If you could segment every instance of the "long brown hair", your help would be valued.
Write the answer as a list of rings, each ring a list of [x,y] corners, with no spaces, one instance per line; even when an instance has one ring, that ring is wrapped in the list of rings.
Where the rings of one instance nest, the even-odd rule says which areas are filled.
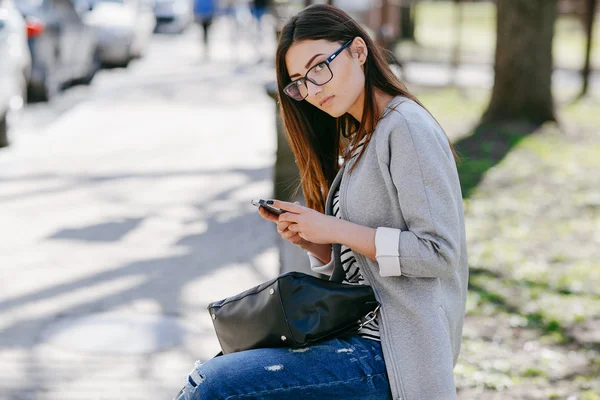
[[[319,4],[307,7],[289,20],[282,30],[276,53],[276,68],[280,109],[288,141],[299,168],[303,192],[308,207],[323,212],[330,186],[340,168],[339,161],[348,139],[353,147],[364,138],[368,141],[380,117],[377,113],[374,92],[375,88],[393,96],[403,96],[423,105],[407,89],[391,70],[383,53],[360,25],[343,11],[333,6]],[[305,101],[298,102],[286,96],[282,89],[291,82],[285,60],[286,53],[293,43],[305,40],[325,40],[342,44],[359,36],[365,41],[369,53],[364,65],[365,83],[364,109],[362,121],[357,121],[348,113],[338,118],[334,118]],[[358,159],[362,156],[367,146],[365,145],[359,154]]]

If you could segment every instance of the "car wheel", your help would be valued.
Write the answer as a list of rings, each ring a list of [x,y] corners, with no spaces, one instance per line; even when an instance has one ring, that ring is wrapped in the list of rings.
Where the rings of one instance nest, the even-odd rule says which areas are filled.
[[[123,60],[120,62],[115,63],[114,66],[118,68],[127,68],[132,60],[132,58],[131,57],[127,57],[129,58]]]
[[[15,95],[10,101],[9,108],[0,119],[0,147],[5,147],[10,145],[13,140],[10,134],[14,131],[14,126],[18,121],[26,99],[26,94],[25,85],[23,84],[21,92],[19,95]]]
[[[59,81],[51,75],[46,74],[44,79],[42,82],[34,84],[30,84],[27,91],[27,96],[30,101],[35,102],[40,102],[49,101],[53,98],[59,93],[61,85]]]
[[[7,114],[4,114],[0,119],[0,147],[5,147],[9,145],[8,129]]]
[[[100,51],[96,51],[94,54],[93,59],[90,65],[90,68],[87,74],[81,79],[76,83],[78,83],[84,84],[82,85],[87,85],[91,84],[91,83],[94,78],[96,74],[100,69],[102,64],[101,59],[99,52]]]

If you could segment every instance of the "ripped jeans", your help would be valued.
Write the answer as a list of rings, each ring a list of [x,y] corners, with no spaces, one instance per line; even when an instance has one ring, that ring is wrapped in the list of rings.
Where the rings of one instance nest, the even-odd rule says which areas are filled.
[[[204,363],[197,362],[178,400],[224,400],[245,399],[294,400],[299,399],[391,400],[391,395],[380,343],[354,335],[344,338],[338,338],[316,344],[309,347],[295,349],[287,348],[258,349],[224,355],[210,360]]]

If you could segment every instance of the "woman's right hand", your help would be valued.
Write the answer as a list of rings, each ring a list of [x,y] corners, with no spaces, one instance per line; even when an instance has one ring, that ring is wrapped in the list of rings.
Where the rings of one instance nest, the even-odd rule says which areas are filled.
[[[300,237],[299,233],[291,231],[287,228],[291,225],[295,223],[287,221],[280,221],[278,216],[270,213],[261,207],[259,207],[259,213],[262,218],[277,224],[277,230],[281,237],[293,244],[297,245],[301,248],[311,253],[325,264],[327,264],[331,259],[331,244],[316,244],[308,241]]]
[[[299,236],[298,232],[293,232],[288,229],[292,222],[285,221],[279,222],[278,216],[270,213],[263,208],[264,207],[259,207],[259,213],[262,218],[269,221],[276,223],[278,232],[282,238],[288,241],[293,244],[297,245],[302,248],[303,248],[310,243]]]

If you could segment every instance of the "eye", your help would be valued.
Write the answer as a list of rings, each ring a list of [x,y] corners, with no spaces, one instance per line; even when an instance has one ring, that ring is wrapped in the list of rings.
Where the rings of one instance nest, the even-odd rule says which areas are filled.
[[[295,85],[296,86],[300,87],[304,85],[304,78],[301,78],[293,82]]]
[[[325,67],[326,69],[326,62],[322,62],[318,64],[315,67],[315,72],[319,72],[323,70]]]

